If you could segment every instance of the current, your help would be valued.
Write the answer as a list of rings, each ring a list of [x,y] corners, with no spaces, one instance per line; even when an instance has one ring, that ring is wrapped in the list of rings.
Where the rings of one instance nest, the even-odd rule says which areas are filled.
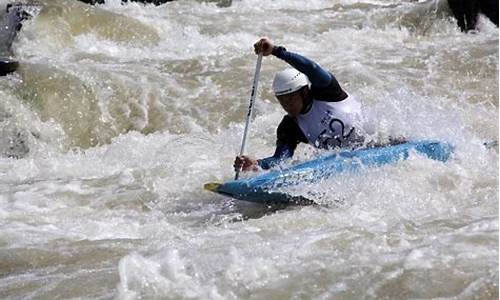
[[[444,0],[248,0],[218,1],[178,0],[158,6],[112,0],[94,7],[75,0],[38,0],[31,19],[25,21],[11,48],[20,68],[14,73],[0,78],[0,299],[479,299],[499,298],[499,180],[498,147],[484,147],[483,143],[499,139],[499,30],[485,17],[480,15],[477,31],[462,33]],[[438,139],[455,145],[453,157],[447,164],[415,155],[401,163],[343,175],[316,185],[300,185],[298,192],[316,198],[320,206],[271,207],[238,201],[204,191],[203,183],[232,179],[232,163],[240,148],[256,59],[252,44],[264,35],[291,51],[303,54],[334,73],[342,88],[357,97],[374,122],[373,140],[383,141],[394,135],[415,139]],[[263,61],[256,106],[247,144],[247,154],[260,158],[270,156],[274,152],[276,128],[284,114],[270,89],[274,74],[288,66],[276,57],[266,57]],[[301,143],[291,164],[316,156],[318,151]],[[10,1],[0,0],[1,12]]]

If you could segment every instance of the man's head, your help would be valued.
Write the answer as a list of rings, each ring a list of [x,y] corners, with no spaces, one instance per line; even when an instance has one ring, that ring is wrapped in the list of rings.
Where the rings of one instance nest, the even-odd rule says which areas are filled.
[[[275,95],[286,112],[291,116],[295,117],[299,115],[304,106],[304,100],[306,100],[308,96],[308,89],[309,81],[305,75],[297,70],[291,68],[278,72],[275,76],[272,87]]]

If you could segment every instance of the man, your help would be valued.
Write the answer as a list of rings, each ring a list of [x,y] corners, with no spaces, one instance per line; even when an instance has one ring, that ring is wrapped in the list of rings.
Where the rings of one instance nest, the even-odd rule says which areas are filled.
[[[360,129],[363,121],[360,103],[342,89],[334,76],[316,63],[301,55],[287,51],[285,48],[274,46],[271,40],[267,38],[262,38],[254,45],[255,53],[265,56],[273,55],[285,61],[293,67],[277,73],[274,79],[272,87],[276,97],[287,114],[280,123],[277,130],[277,146],[273,156],[257,160],[244,155],[236,157],[234,164],[235,169],[240,169],[244,171],[263,169],[268,169],[293,156],[295,149],[300,142],[308,143],[317,148],[324,149],[355,147],[363,144],[364,139]]]

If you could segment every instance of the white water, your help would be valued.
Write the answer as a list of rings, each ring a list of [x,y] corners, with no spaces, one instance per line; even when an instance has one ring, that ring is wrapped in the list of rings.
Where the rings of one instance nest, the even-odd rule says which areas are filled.
[[[94,8],[69,0],[45,1],[39,15],[24,24],[13,49],[22,66],[17,74],[0,78],[0,120],[2,128],[0,172],[0,298],[15,299],[117,298],[129,299],[498,299],[498,149],[484,149],[482,142],[498,139],[498,29],[483,18],[478,34],[462,34],[446,12],[446,4],[397,0],[291,1],[240,0],[227,7],[196,1],[177,1],[157,7],[134,4],[121,5],[118,0]],[[377,140],[392,135],[446,140],[456,146],[453,159],[445,164],[416,156],[407,161],[353,176],[345,175],[315,186],[300,187],[304,193],[315,193],[324,205],[317,207],[291,207],[281,210],[231,200],[202,190],[203,182],[228,180],[233,177],[232,161],[240,145],[256,58],[252,51],[252,43],[264,34],[290,50],[306,55],[334,72],[343,87],[358,97],[372,117]],[[259,158],[274,152],[275,129],[284,114],[269,90],[274,72],[287,66],[276,58],[264,58],[259,93],[248,144],[248,153]],[[7,158],[9,142],[17,136],[25,142],[30,151],[22,159]],[[298,161],[310,157],[315,151],[302,144],[297,153]]]

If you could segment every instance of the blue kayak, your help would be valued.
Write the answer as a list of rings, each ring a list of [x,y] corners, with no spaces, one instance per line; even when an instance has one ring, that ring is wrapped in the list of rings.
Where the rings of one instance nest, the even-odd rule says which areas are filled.
[[[261,203],[287,203],[291,202],[306,203],[312,201],[303,197],[294,196],[278,191],[279,189],[306,183],[314,183],[324,179],[331,178],[345,172],[354,172],[363,167],[375,167],[398,162],[407,159],[411,153],[419,154],[435,160],[444,162],[448,160],[453,150],[452,146],[444,142],[426,140],[379,147],[358,149],[350,151],[344,151],[321,157],[283,169],[271,171],[248,179],[235,180],[222,183],[205,183],[205,189],[240,200]]]

